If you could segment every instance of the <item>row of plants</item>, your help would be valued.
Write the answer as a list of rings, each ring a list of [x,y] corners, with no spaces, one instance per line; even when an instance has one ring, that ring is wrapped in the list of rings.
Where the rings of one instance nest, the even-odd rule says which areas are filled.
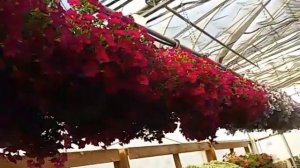
[[[247,153],[249,154],[243,155],[237,155],[234,153],[233,153],[225,156],[224,161],[230,162],[240,166],[240,167],[247,168],[271,168],[273,165],[273,157],[265,153],[259,154]]]
[[[126,143],[135,138],[142,138],[147,141],[161,140],[165,133],[174,131],[180,121],[181,131],[186,138],[201,140],[214,137],[216,132],[219,127],[234,129],[248,128],[254,122],[262,118],[269,112],[271,99],[268,95],[268,91],[262,85],[239,76],[229,70],[223,68],[218,64],[204,57],[196,57],[187,51],[170,48],[159,48],[154,45],[154,41],[144,28],[138,25],[130,18],[124,16],[120,13],[108,10],[96,0],[67,0],[71,8],[65,9],[60,0],[30,0],[30,2],[18,0],[5,0],[0,2],[0,130],[0,140],[0,148],[4,149],[2,155],[15,163],[20,157],[20,150],[24,151],[27,156],[37,158],[29,162],[29,167],[40,167],[44,162],[43,158],[50,156],[57,167],[63,167],[63,162],[66,158],[58,154],[58,149],[71,148],[73,143],[81,148],[88,144],[107,146],[117,139],[121,143]]]
[[[188,166],[185,168],[241,168],[241,167],[235,164],[227,162],[216,161],[212,161],[208,163],[206,163],[204,164],[199,166],[193,165]]]
[[[244,155],[237,155],[234,153],[230,153],[232,154],[225,155],[223,161],[212,161],[208,163],[206,163],[200,166],[189,166],[186,168],[274,168],[274,166],[272,156],[269,155],[264,153],[262,154],[251,154],[251,153]]]

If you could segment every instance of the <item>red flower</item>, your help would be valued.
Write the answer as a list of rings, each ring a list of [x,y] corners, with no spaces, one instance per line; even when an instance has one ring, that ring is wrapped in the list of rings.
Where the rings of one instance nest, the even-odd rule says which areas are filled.
[[[85,64],[83,67],[83,72],[86,77],[95,77],[99,72],[99,64],[97,62],[93,61],[90,61],[86,63]]]
[[[197,88],[193,89],[193,90],[192,94],[195,95],[201,95],[205,93],[205,88],[202,86],[198,86]]]
[[[98,45],[97,45],[95,49],[95,52],[97,60],[101,63],[109,62],[110,61],[109,57],[106,52],[104,48],[102,46]]]
[[[98,16],[96,17],[102,20],[104,20],[108,18],[108,16],[104,13],[99,13],[95,16]]]
[[[116,47],[117,46],[114,40],[114,36],[109,32],[103,32],[102,36],[103,36],[108,46],[112,47]]]
[[[130,30],[129,29],[128,34],[133,37],[138,39],[139,38],[141,37],[141,33],[137,30]]]
[[[139,75],[137,78],[137,81],[142,85],[148,86],[149,85],[149,81],[147,76],[143,75]]]
[[[127,31],[126,33],[126,30],[116,30],[114,31],[115,35],[119,35],[122,36],[126,35]]]
[[[118,76],[119,71],[117,66],[108,64],[106,65],[104,65],[103,70],[103,74],[105,78],[109,78],[111,79],[116,78],[117,74]]]
[[[95,19],[95,18],[92,14],[86,13],[88,14],[83,14],[82,18],[83,16],[83,20],[84,19],[88,21],[91,21]]]
[[[11,38],[7,38],[5,42],[4,43],[4,55],[9,57],[13,57],[17,54],[18,50],[18,46],[17,45],[18,43],[16,39]]]
[[[216,91],[214,91],[216,90],[212,91],[209,93],[211,98],[213,99],[217,99],[218,97],[218,95]]]
[[[198,74],[196,73],[194,73],[192,72],[188,74],[188,77],[191,82],[191,83],[195,83],[196,82],[198,78]]]
[[[95,6],[99,6],[99,4],[100,4],[98,0],[87,0],[89,3]]]
[[[72,6],[74,6],[79,7],[81,4],[80,0],[67,0],[68,3]]]
[[[134,56],[135,56],[132,66],[146,67],[148,64],[147,60],[144,55],[140,52],[136,51]]]

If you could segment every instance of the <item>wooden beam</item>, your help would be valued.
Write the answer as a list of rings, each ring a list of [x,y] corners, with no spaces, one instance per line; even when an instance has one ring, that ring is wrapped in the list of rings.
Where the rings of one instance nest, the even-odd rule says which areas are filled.
[[[25,168],[29,167],[27,165],[27,160],[24,160],[24,159],[20,161],[17,162],[17,164],[11,162],[5,159],[1,158],[0,159],[0,167],[3,168]],[[49,163],[51,162],[46,162],[44,166],[45,167],[50,168],[54,168],[53,164]]]
[[[117,149],[112,149],[110,150],[99,150],[95,151],[79,152],[71,152],[67,154],[67,160],[65,163],[65,167],[73,167],[91,165],[105,163],[115,162],[120,160],[119,158],[119,154]],[[25,157],[20,161],[19,161],[15,164],[4,159],[0,159],[0,168],[26,168],[27,166],[27,161],[32,159]],[[49,168],[54,168],[53,164],[49,161],[51,159],[47,158],[46,157],[44,167]]]
[[[224,149],[237,148],[244,147],[248,147],[248,144],[251,142],[247,141],[225,141],[221,142],[217,142],[213,143],[214,148],[217,150]]]
[[[200,143],[191,143],[181,144],[165,145],[155,146],[141,147],[137,147],[129,148],[128,150],[129,158],[132,159],[136,159],[140,158],[158,156],[172,154],[184,153],[189,152],[200,151],[204,151],[209,149],[209,143],[207,142],[204,142]]]
[[[66,166],[69,167],[73,167],[89,165],[104,163],[119,161],[120,160],[118,150],[116,149],[113,149],[109,150],[102,150],[83,152],[76,152],[68,153],[68,161],[66,162]]]

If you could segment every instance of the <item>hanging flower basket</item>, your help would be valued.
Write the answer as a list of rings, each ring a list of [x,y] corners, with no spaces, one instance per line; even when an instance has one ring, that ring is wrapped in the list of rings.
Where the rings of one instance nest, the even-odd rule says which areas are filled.
[[[25,151],[28,157],[37,157],[38,163],[43,163],[42,158],[58,154],[58,149],[65,148],[71,148],[71,144],[75,144],[82,148],[87,144],[107,146],[117,139],[122,143],[126,143],[135,138],[142,138],[148,141],[157,140],[161,141],[165,133],[175,131],[176,123],[180,120],[182,133],[189,139],[201,140],[214,135],[218,127],[225,126],[229,124],[239,127],[262,116],[267,108],[267,99],[265,89],[256,83],[238,76],[229,70],[222,69],[218,64],[206,58],[196,57],[189,52],[177,49],[167,49],[155,47],[153,40],[143,27],[138,26],[132,19],[125,17],[120,13],[109,11],[96,0],[69,0],[70,9],[64,9],[58,1],[31,0],[30,2],[14,0],[0,3],[0,113],[0,135],[0,147],[4,149],[3,155],[12,161],[19,159],[19,150]],[[65,159],[53,159],[57,162]]]

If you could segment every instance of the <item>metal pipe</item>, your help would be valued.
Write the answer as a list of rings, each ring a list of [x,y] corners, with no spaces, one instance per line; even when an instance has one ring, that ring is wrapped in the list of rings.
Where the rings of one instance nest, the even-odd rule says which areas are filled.
[[[177,45],[178,45],[178,42],[174,40],[162,35],[157,32],[147,28],[148,33],[153,36],[158,38],[170,44],[169,46],[174,47]],[[180,45],[179,43],[179,48],[183,48],[182,49],[190,51],[191,53],[197,56],[202,56],[202,57],[205,55],[198,53],[200,52],[197,52],[181,44]]]
[[[257,146],[254,136],[252,137],[248,131],[247,134],[250,141],[252,153],[257,154],[259,154],[258,146]]]
[[[260,153],[263,153],[263,150],[261,146],[260,141],[257,141],[257,142],[259,149]]]
[[[108,7],[118,2],[118,0],[114,0],[112,1],[105,6],[109,6]]]
[[[165,6],[166,9],[171,12],[178,17],[198,30],[202,32],[202,33],[206,35],[218,43],[232,52],[238,56],[242,58],[251,64],[257,67],[259,66],[255,64],[243,56],[241,55],[231,48],[217,39],[215,38],[204,30],[202,29],[192,22],[175,11],[167,6]]]
[[[270,138],[270,137],[278,135],[278,133],[274,133],[276,134],[272,134],[262,138],[256,139],[259,141]]]
[[[291,158],[292,164],[294,168],[297,168],[297,166],[294,158],[290,147],[287,140],[284,135],[284,133],[281,134],[282,138],[283,139],[288,151]]]

